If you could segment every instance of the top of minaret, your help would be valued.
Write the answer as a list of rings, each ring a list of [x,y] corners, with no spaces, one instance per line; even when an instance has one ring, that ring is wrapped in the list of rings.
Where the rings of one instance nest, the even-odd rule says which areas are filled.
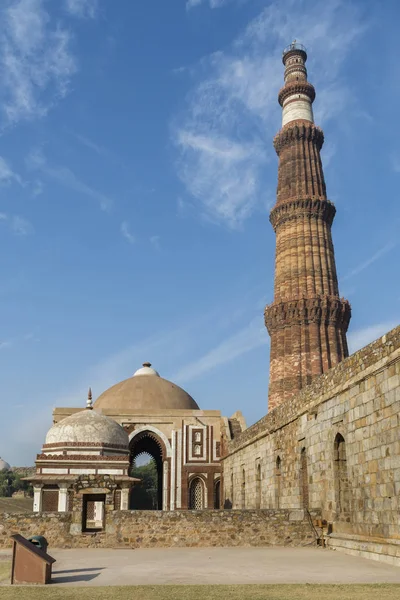
[[[312,104],[315,98],[315,88],[307,81],[307,70],[305,64],[307,57],[306,48],[295,40],[284,49],[282,57],[283,63],[285,67],[284,76],[284,85],[281,89],[278,96],[278,100],[282,107],[282,127],[293,121],[299,120],[314,121],[313,117]]]
[[[282,57],[283,64],[285,64],[287,57],[288,53],[294,53],[303,55],[303,61],[306,62],[307,58],[307,54],[305,46],[299,43],[295,40],[283,50]]]

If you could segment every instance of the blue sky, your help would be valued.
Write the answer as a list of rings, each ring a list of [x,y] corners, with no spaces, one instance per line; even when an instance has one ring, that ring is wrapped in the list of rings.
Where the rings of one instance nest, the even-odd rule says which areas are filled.
[[[289,0],[2,0],[0,13],[0,455],[13,464],[32,464],[51,420],[52,406],[83,406],[89,384],[96,397],[110,385],[131,375],[145,361],[150,360],[160,373],[188,390],[203,409],[220,409],[226,416],[241,409],[250,425],[267,410],[269,339],[263,324],[263,306],[272,300],[275,236],[267,218],[276,194],[277,160],[271,141],[281,124],[277,93],[283,82],[282,49],[295,38],[307,46],[309,79],[316,87],[315,120],[325,131],[323,157],[328,194],[338,207],[333,232],[341,294],[351,301],[353,312],[348,338],[353,352],[400,322],[399,233],[400,142],[397,130],[400,81],[398,54],[399,4],[394,1]]]

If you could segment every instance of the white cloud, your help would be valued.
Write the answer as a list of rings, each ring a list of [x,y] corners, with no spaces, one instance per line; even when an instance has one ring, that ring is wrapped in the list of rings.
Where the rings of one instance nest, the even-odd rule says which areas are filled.
[[[188,10],[197,6],[199,6],[202,2],[202,0],[187,0],[186,5],[187,10]]]
[[[223,365],[262,345],[269,343],[269,338],[261,318],[256,317],[248,325],[237,332],[208,352],[200,358],[186,365],[175,375],[174,379],[181,382],[187,382]]]
[[[95,19],[98,13],[98,0],[66,0],[66,9],[70,15],[80,18],[90,18]]]
[[[26,219],[16,215],[11,218],[11,227],[14,233],[18,235],[24,236],[33,233],[34,230],[32,224]]]
[[[390,321],[378,323],[379,324],[370,325],[355,331],[348,334],[348,344],[350,355],[379,338],[399,324],[398,322]]]
[[[257,169],[264,159],[264,155],[261,147],[257,142],[242,144],[221,136],[203,135],[198,135],[188,130],[180,130],[177,134],[176,142],[182,149],[182,162],[179,172],[180,177],[193,197],[199,201],[207,216],[218,221],[223,220],[233,228],[246,218],[253,209],[257,196]]]
[[[36,180],[33,185],[33,189],[32,192],[34,197],[38,196],[42,194],[44,189],[44,185],[42,181],[40,180]]]
[[[397,245],[398,241],[390,241],[372,255],[350,271],[340,280],[345,281],[357,275],[383,256]]]
[[[18,215],[8,215],[5,213],[0,213],[0,220],[7,224],[13,233],[19,236],[23,236],[28,235],[34,233],[34,229],[32,224],[26,219]]]
[[[208,3],[209,7],[212,9],[221,7],[231,0],[187,0],[186,5],[186,9],[189,10],[198,6],[204,2],[204,3]]]
[[[106,149],[87,137],[77,133],[71,132],[74,137],[83,145],[92,150],[96,153],[100,155],[104,155],[108,153],[107,152]]]
[[[9,164],[4,158],[0,156],[0,184],[9,184],[15,181],[21,185],[23,184],[21,177],[15,172],[14,172]]]
[[[111,198],[80,180],[70,168],[62,165],[58,166],[50,165],[44,155],[39,149],[34,149],[28,156],[26,160],[28,168],[39,171],[39,172],[63,186],[76,192],[87,196],[95,200],[99,203],[101,210],[105,211],[110,209],[113,203]]]
[[[58,99],[66,95],[71,77],[77,69],[76,61],[70,50],[71,34],[58,23],[54,23],[46,9],[44,0],[3,0],[0,12],[0,78],[1,82],[0,99],[0,109],[6,124],[14,124],[23,119],[30,119],[45,115]]]
[[[127,221],[123,221],[120,227],[120,231],[123,237],[131,244],[135,243],[135,236],[131,233],[129,224]]]
[[[330,0],[323,4],[308,0],[275,0],[248,24],[229,49],[215,53],[201,61],[198,67],[200,81],[188,96],[185,112],[173,125],[173,138],[181,153],[177,165],[178,175],[202,212],[216,220],[235,227],[254,211],[268,192],[263,174],[267,157],[274,157],[270,139],[280,126],[280,108],[277,101],[278,90],[283,83],[282,49],[294,38],[300,39],[308,47],[310,80],[317,86],[316,119],[319,125],[349,113],[351,95],[347,84],[342,78],[342,66],[356,41],[365,30],[358,9],[342,0]]]

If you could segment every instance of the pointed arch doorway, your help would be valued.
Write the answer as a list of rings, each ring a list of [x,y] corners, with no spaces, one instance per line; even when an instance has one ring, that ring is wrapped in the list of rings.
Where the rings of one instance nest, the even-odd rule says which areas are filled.
[[[132,437],[130,444],[130,475],[141,479],[141,483],[134,486],[131,493],[129,506],[131,510],[163,510],[167,509],[166,502],[167,494],[164,493],[168,475],[168,463],[166,459],[166,452],[164,444],[161,438],[155,432],[148,430],[142,430]]]

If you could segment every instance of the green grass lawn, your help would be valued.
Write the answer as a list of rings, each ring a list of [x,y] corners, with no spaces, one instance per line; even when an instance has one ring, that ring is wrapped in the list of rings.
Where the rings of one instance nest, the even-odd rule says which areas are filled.
[[[181,600],[327,600],[387,600],[398,600],[400,596],[400,585],[388,585],[240,585],[230,586],[226,585],[200,586],[177,585],[157,586],[92,587],[57,587],[53,586],[39,587],[32,586],[20,587],[0,587],[0,600],[110,600]]]

